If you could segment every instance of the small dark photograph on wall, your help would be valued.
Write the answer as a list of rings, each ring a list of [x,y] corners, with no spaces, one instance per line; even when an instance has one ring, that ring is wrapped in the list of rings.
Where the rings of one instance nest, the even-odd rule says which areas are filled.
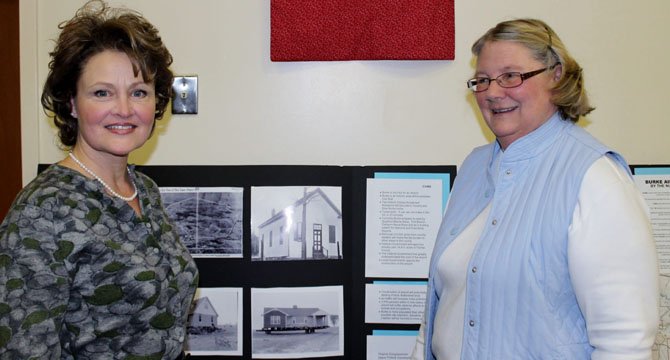
[[[160,190],[162,199],[167,212],[171,219],[176,223],[181,239],[193,257],[242,257],[243,219],[243,188],[217,187],[161,187]]]
[[[252,358],[301,358],[339,356],[343,355],[344,334],[343,291],[343,286],[324,286],[320,287],[272,288],[251,288]]]
[[[253,261],[281,261],[342,259],[342,232],[341,187],[288,186],[290,187],[251,187],[251,257]]]
[[[242,288],[198,288],[190,309],[187,324],[187,335],[185,343],[185,350],[192,355],[224,355],[229,356],[242,355],[242,316],[243,312],[242,305]]]

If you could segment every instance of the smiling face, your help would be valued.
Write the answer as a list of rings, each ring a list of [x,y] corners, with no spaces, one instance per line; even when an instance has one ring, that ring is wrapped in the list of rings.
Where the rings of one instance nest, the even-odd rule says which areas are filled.
[[[78,119],[78,135],[75,148],[86,153],[88,157],[103,157],[107,155],[125,157],[132,151],[143,145],[150,135],[153,127],[156,105],[155,86],[150,83],[145,83],[141,74],[134,75],[132,62],[124,52],[105,50],[91,57],[85,64],[77,84],[77,94],[72,100],[73,115]]]
[[[495,135],[501,147],[505,149],[513,142],[536,129],[549,119],[553,113],[557,111],[557,107],[551,102],[551,89],[560,76],[560,65],[553,70],[549,70],[525,80],[520,86],[513,88],[502,88],[496,81],[492,80],[489,89],[474,94],[483,117],[488,126]],[[477,59],[475,77],[487,77],[494,79],[501,74],[509,72],[516,72],[525,73],[543,68],[547,66],[533,58],[531,51],[521,44],[511,41],[489,41],[483,47]]]

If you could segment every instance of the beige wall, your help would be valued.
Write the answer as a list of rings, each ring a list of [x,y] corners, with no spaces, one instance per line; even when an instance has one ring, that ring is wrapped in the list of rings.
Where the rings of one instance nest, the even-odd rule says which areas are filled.
[[[492,140],[464,84],[473,71],[469,46],[484,31],[499,21],[517,17],[537,17],[546,20],[557,32],[584,68],[587,87],[597,110],[587,117],[584,126],[602,141],[620,151],[632,163],[670,163],[670,122],[667,107],[670,103],[670,86],[667,72],[670,55],[670,0],[629,1],[625,0],[456,0],[456,59],[452,61],[367,61],[272,63],[269,59],[270,0],[131,0],[109,2],[128,5],[140,11],[157,26],[175,58],[173,69],[177,75],[199,75],[199,115],[172,115],[161,121],[151,141],[131,156],[131,162],[142,164],[202,164],[221,165],[256,164],[398,165],[425,164],[459,164],[472,148]],[[56,162],[64,156],[56,145],[55,132],[39,107],[39,96],[58,23],[69,18],[83,1],[21,0],[22,112],[24,183],[35,175],[36,163]]]

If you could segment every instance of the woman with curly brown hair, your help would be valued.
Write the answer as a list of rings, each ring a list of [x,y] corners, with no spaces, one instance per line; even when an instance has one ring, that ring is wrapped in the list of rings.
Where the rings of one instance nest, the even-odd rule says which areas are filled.
[[[28,359],[117,358],[176,359],[182,357],[188,311],[197,286],[198,274],[196,266],[163,208],[157,184],[127,163],[129,154],[143,145],[151,135],[156,121],[162,117],[171,96],[172,57],[164,45],[156,28],[137,12],[109,7],[102,1],[91,1],[80,9],[73,18],[59,25],[61,31],[51,56],[48,75],[42,95],[42,105],[53,116],[62,145],[70,150],[68,156],[39,175],[19,193],[0,228],[0,358]]]

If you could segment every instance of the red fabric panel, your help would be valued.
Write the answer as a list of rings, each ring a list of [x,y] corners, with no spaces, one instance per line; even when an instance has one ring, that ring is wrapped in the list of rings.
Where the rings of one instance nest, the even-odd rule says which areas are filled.
[[[454,60],[454,0],[271,0],[271,61],[326,61],[349,60]]]

